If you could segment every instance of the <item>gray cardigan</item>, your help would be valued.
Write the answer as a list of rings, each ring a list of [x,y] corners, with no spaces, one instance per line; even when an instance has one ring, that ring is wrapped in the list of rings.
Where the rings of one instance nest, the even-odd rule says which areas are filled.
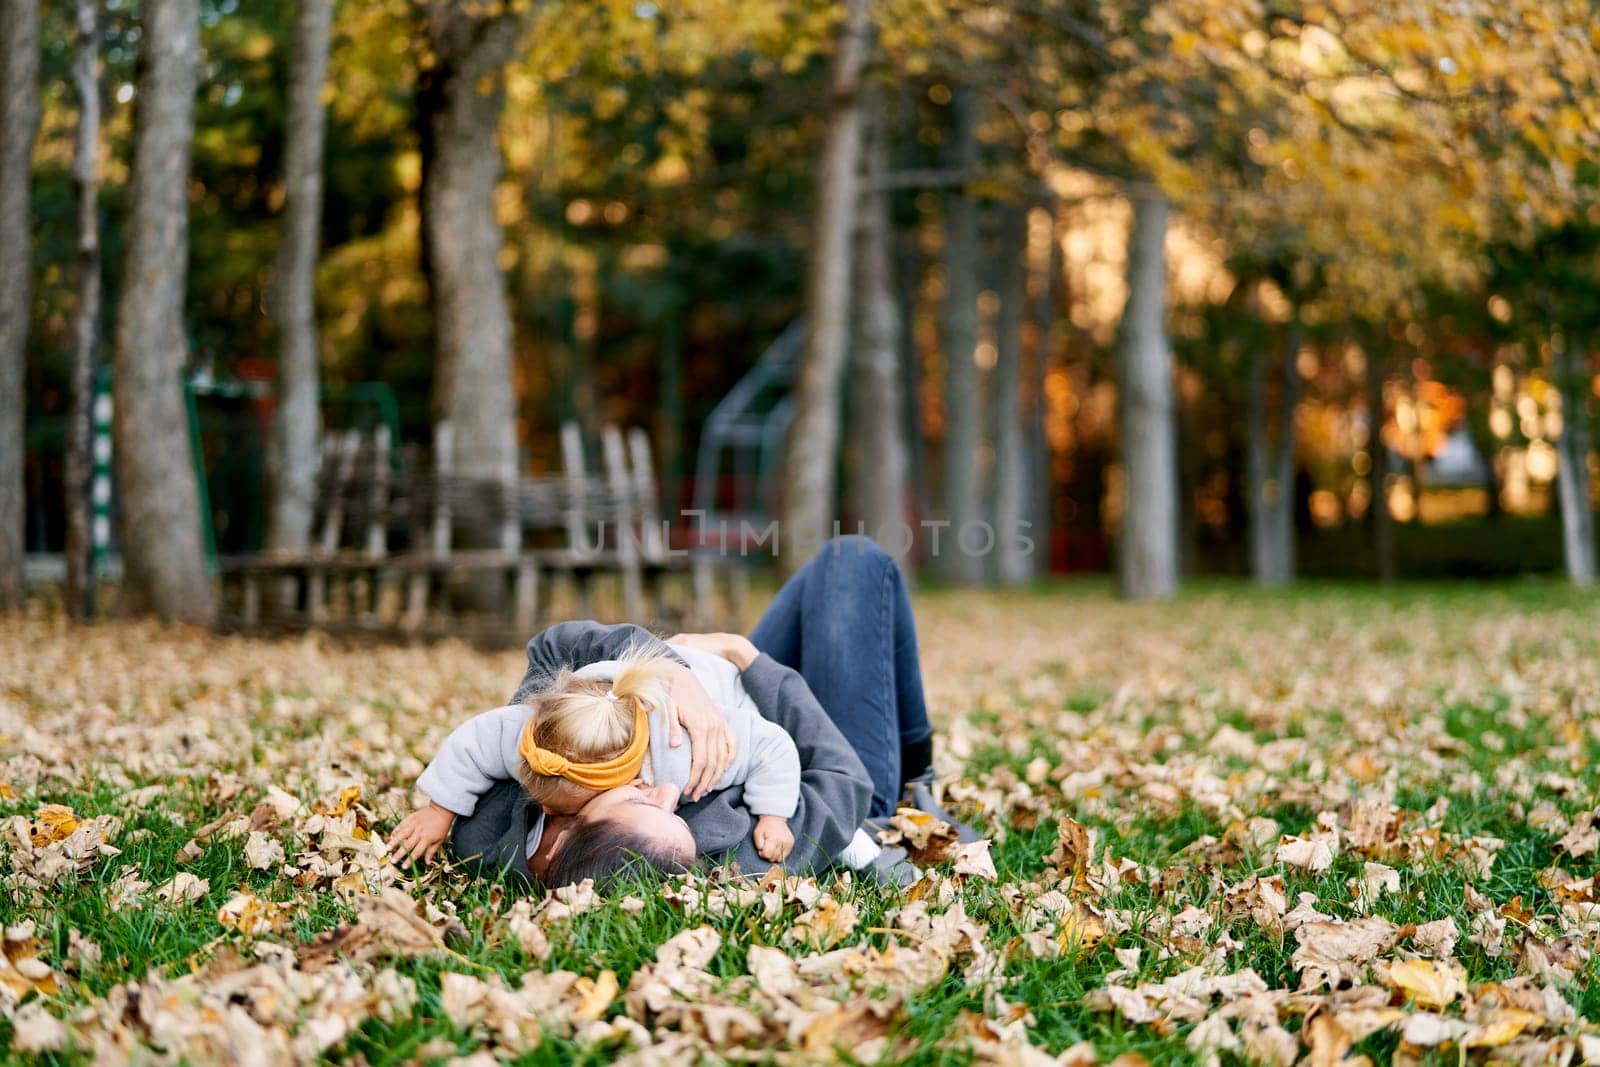
[[[741,681],[764,717],[788,731],[798,749],[802,771],[799,802],[789,824],[796,844],[783,866],[792,873],[808,873],[828,867],[851,839],[869,811],[872,783],[861,761],[797,672],[762,653],[741,675]],[[451,831],[451,849],[469,868],[487,875],[506,873],[519,882],[530,881],[524,853],[535,805],[516,781],[502,781],[480,798],[472,817],[457,819]],[[656,646],[669,657],[673,652],[644,628],[629,624],[607,626],[585,620],[555,624],[535,636],[527,646],[528,668],[511,701],[516,704],[552,681],[558,671],[618,657],[632,646]],[[751,838],[755,817],[743,803],[742,787],[734,786],[680,806],[677,813],[686,820],[702,857],[714,863],[735,862],[747,872],[764,870],[769,864],[757,855]]]

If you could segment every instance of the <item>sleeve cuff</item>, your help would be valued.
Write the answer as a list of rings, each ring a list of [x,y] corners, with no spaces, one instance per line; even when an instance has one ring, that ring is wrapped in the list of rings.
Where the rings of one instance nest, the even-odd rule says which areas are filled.
[[[452,789],[440,781],[440,775],[436,774],[432,764],[417,779],[416,788],[425,793],[431,801],[450,811],[459,817],[470,817],[475,811],[477,798],[469,793]]]

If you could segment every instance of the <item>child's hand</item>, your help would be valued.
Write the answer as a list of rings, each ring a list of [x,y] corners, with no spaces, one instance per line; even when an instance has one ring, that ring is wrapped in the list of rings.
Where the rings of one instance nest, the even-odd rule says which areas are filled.
[[[430,803],[427,807],[417,810],[401,821],[389,838],[391,858],[398,864],[408,859],[431,862],[448,837],[456,814],[435,803]]]
[[[753,834],[753,839],[758,853],[762,858],[775,863],[781,863],[793,849],[794,839],[785,819],[777,816],[763,815],[758,818]]]

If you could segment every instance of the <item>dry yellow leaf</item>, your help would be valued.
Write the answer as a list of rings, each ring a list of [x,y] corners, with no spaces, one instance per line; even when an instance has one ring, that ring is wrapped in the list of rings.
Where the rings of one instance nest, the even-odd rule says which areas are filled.
[[[79,827],[79,819],[71,808],[57,804],[49,804],[41,807],[36,813],[32,824],[30,837],[34,846],[41,847],[66,839]]]
[[[249,936],[282,932],[286,927],[293,910],[293,904],[264,901],[247,890],[235,895],[218,910],[217,919],[222,926],[236,930]]]
[[[608,969],[601,972],[597,979],[579,978],[574,988],[581,998],[573,1013],[573,1018],[579,1021],[588,1022],[599,1019],[607,1010],[615,999],[619,991],[619,983],[614,971]]]
[[[1505,1009],[1496,1013],[1488,1020],[1479,1023],[1459,1042],[1463,1048],[1491,1048],[1503,1046],[1518,1036],[1526,1029],[1539,1023],[1543,1017],[1535,1013],[1514,1009]]]
[[[1465,973],[1461,966],[1453,961],[1415,959],[1392,963],[1388,970],[1388,980],[1391,985],[1405,993],[1415,1003],[1423,1007],[1441,1009],[1447,1006],[1466,993]]]

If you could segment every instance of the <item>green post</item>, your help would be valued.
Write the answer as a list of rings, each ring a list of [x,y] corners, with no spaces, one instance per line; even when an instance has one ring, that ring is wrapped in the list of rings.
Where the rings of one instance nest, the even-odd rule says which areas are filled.
[[[198,409],[192,384],[185,380],[184,389],[192,461],[196,476],[204,539],[206,547],[208,572],[214,576],[217,572],[217,556],[215,532],[202,446]]]

